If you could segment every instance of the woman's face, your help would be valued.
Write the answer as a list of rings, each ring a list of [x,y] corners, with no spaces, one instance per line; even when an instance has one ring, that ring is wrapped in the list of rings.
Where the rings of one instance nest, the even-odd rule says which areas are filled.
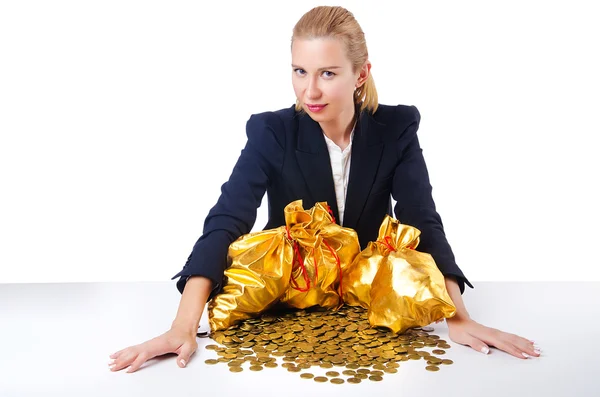
[[[354,90],[366,80],[366,76],[361,76],[361,70],[353,73],[350,61],[346,58],[341,41],[334,39],[298,39],[293,42],[292,51],[292,81],[296,97],[304,110],[316,121],[323,122],[338,119],[342,113],[347,112],[354,115]],[[306,105],[326,105],[323,109],[317,112]]]

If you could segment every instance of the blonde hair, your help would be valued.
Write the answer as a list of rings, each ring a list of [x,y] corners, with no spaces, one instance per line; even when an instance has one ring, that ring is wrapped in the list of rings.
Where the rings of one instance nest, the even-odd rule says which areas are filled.
[[[356,73],[368,59],[368,53],[364,33],[351,12],[341,6],[319,6],[312,9],[303,15],[293,28],[292,43],[297,39],[334,38],[341,41],[347,56],[352,65],[352,72]],[[373,115],[378,107],[378,97],[373,77],[370,72],[368,78],[359,88],[354,91],[354,104],[360,104],[359,112],[368,109]],[[295,109],[300,112],[304,111],[297,99]]]

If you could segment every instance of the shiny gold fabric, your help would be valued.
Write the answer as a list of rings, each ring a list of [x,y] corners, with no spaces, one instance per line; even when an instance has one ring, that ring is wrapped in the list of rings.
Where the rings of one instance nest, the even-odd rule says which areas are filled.
[[[452,317],[456,314],[456,309],[446,289],[444,277],[430,254],[414,251],[420,240],[420,230],[414,227],[402,224],[387,214],[380,227],[377,241],[368,243],[367,247],[357,256],[344,275],[342,296],[346,304],[354,306],[359,305],[368,309],[369,322],[373,326],[387,327],[396,333],[403,332],[409,328],[427,325],[439,319]]]
[[[326,308],[335,308],[341,305],[339,287],[341,276],[340,271],[349,265],[360,251],[360,246],[357,234],[353,229],[342,227],[334,223],[327,202],[318,202],[309,210],[303,210],[302,200],[297,200],[288,204],[284,210],[286,225],[273,229],[250,233],[242,236],[232,243],[227,251],[231,264],[225,271],[226,281],[222,291],[208,303],[209,324],[212,331],[222,330],[231,327],[241,320],[254,317],[275,305],[281,305],[297,308],[305,308],[317,305]]]
[[[298,253],[291,275],[290,286],[281,298],[281,303],[287,306],[301,309],[314,306],[318,306],[329,309],[336,309],[342,306],[340,284],[343,271],[349,266],[360,251],[360,245],[356,231],[350,228],[346,228],[334,223],[326,202],[317,202],[314,207],[307,211],[302,212],[302,200],[298,200],[288,205],[285,210],[286,224],[291,225],[290,232],[293,240],[297,242]],[[302,220],[297,218],[298,214],[302,214]]]
[[[275,304],[284,291],[288,288],[293,260],[293,246],[286,236],[286,226],[273,229],[250,233],[242,236],[229,245],[228,257],[233,263],[225,270],[226,282],[221,293],[217,294],[208,304],[208,310],[209,324],[212,331],[227,329],[241,320],[254,317]]]

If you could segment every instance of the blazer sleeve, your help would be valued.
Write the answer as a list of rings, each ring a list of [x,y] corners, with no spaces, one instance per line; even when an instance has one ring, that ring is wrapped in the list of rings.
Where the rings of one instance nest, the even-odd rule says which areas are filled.
[[[455,278],[460,288],[461,296],[465,289],[465,282],[469,287],[474,288],[457,265],[453,252],[447,240],[443,227],[442,219],[438,213],[432,195],[432,187],[430,183],[428,172],[417,135],[420,119],[420,113],[414,105],[409,107],[400,105],[398,111],[409,115],[402,115],[401,119],[409,118],[409,124],[398,138],[397,147],[399,160],[394,173],[392,188],[392,196],[397,202],[394,208],[395,215],[400,222],[416,227],[421,231],[420,242],[416,250],[422,252],[429,253],[433,258],[441,272],[445,276],[451,276]]]
[[[280,120],[276,114],[267,112],[251,115],[246,125],[247,142],[238,159],[228,180],[221,187],[221,195],[206,217],[202,234],[195,244],[182,270],[171,278],[181,277],[176,284],[177,289],[183,294],[186,282],[192,276],[197,275],[206,277],[212,280],[213,288],[207,300],[210,300],[221,291],[223,285],[224,271],[229,266],[227,256],[229,245],[239,237],[250,232],[256,220],[258,208],[275,172],[280,172],[283,162],[284,144],[278,140],[282,136],[276,136],[273,124]]]

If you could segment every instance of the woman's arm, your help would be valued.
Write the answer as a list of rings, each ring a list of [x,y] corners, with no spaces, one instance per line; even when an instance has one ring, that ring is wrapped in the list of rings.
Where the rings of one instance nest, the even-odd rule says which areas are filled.
[[[212,289],[212,281],[206,277],[200,276],[192,276],[186,282],[176,317],[172,324],[172,328],[179,328],[192,333],[195,335],[209,295]]]
[[[456,308],[456,313],[454,317],[464,319],[469,319],[470,317],[463,302],[462,297],[459,286],[455,278],[451,276],[444,276],[446,288],[450,297]]]
[[[221,193],[216,203],[210,210],[205,219],[202,236],[196,242],[182,270],[171,279],[180,278],[175,285],[182,295],[190,276],[201,276],[210,279],[213,286],[208,298],[209,301],[221,291],[224,272],[228,266],[227,255],[230,244],[241,236],[250,233],[255,224],[258,209],[269,186],[282,170],[285,152],[284,134],[285,130],[279,116],[271,111],[251,115],[246,125],[247,142],[238,159],[227,182],[221,186]]]

